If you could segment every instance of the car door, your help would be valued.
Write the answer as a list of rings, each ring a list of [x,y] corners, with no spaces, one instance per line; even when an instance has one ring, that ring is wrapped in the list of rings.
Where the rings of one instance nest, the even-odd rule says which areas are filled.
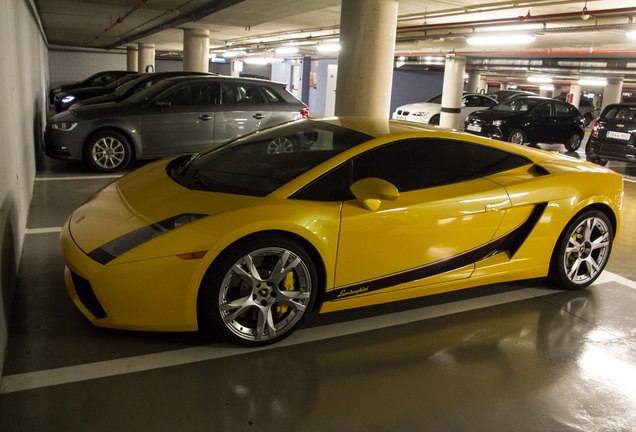
[[[215,145],[251,132],[264,128],[272,116],[273,110],[269,103],[264,98],[256,84],[245,81],[235,80],[221,81],[221,103],[216,107],[215,116],[214,139]]]
[[[219,98],[219,86],[218,82],[207,80],[205,81],[187,81],[169,89],[166,93],[159,95],[155,101],[142,114],[141,125],[142,146],[145,155],[161,155],[197,152],[213,146],[214,140],[214,114],[215,105]]]
[[[581,131],[581,123],[576,124],[575,119],[577,116],[574,111],[574,107],[566,103],[554,102],[554,133],[552,142],[557,143],[566,143],[570,136],[575,133]]]
[[[328,294],[328,298],[341,298],[398,285],[394,289],[402,289],[445,281],[470,277],[474,269],[474,263],[481,259],[503,217],[504,209],[511,205],[505,189],[493,182],[477,177],[472,169],[468,154],[462,142],[437,139],[418,139],[392,143],[366,153],[353,160],[353,181],[371,177],[384,179],[399,188],[399,197],[393,201],[384,201],[377,211],[368,210],[356,199],[343,202],[340,239],[338,250],[334,290]]]
[[[553,107],[551,102],[543,102],[535,106],[528,114],[528,125],[526,131],[527,141],[535,143],[546,142],[552,142],[555,131],[555,118],[553,114]]]

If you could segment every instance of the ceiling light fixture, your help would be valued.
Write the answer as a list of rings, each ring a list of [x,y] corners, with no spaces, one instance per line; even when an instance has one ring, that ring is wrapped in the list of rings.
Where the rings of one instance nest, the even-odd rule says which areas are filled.
[[[604,79],[579,79],[578,84],[585,86],[605,86],[608,82]]]
[[[237,52],[235,51],[227,51],[223,53],[222,56],[226,58],[232,58],[237,56]]]
[[[554,86],[552,85],[542,85],[538,87],[540,88],[538,89],[542,90],[546,90],[551,91],[549,90],[554,90]]]
[[[295,47],[288,46],[286,47],[280,47],[276,49],[276,53],[281,54],[293,54],[298,53],[299,49]]]
[[[636,39],[636,30],[628,32],[626,34],[627,37],[632,39]]]
[[[527,78],[528,83],[529,82],[538,83],[551,83],[553,82],[552,78],[548,77],[543,77],[537,76],[531,77],[533,76]]]
[[[333,53],[337,52],[341,49],[339,44],[322,44],[317,46],[317,50],[320,52],[327,53]]]
[[[529,34],[527,35],[485,36],[471,37],[467,38],[467,43],[471,45],[510,45],[535,42],[536,38],[534,35]]]

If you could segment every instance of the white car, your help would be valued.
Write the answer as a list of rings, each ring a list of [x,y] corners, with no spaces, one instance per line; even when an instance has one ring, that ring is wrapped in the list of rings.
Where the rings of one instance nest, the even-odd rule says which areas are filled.
[[[398,120],[409,121],[418,123],[438,125],[440,117],[442,95],[440,94],[423,102],[405,105],[397,108],[393,114],[391,119]],[[461,112],[463,122],[468,115],[474,111],[485,109],[493,106],[497,104],[496,100],[488,96],[481,94],[463,94]]]

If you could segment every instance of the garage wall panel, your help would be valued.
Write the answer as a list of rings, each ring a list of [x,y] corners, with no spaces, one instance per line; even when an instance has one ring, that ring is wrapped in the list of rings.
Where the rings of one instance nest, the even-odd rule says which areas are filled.
[[[76,51],[50,49],[49,58],[50,81],[52,85],[80,81],[97,72],[109,70],[127,70],[127,56],[125,52],[111,53],[113,52]]]
[[[35,174],[35,152],[41,151],[42,133],[45,119],[48,72],[48,52],[45,41],[40,31],[38,15],[32,0],[0,1],[0,54],[3,60],[0,64],[0,81],[4,84],[3,101],[0,107],[0,295],[0,374],[8,341],[8,325],[10,308],[17,284],[17,277],[29,205],[32,197]]]
[[[393,84],[389,116],[394,112],[397,107],[408,104],[422,102],[436,95],[442,93],[444,71],[407,70],[399,69],[394,69],[393,76]]]

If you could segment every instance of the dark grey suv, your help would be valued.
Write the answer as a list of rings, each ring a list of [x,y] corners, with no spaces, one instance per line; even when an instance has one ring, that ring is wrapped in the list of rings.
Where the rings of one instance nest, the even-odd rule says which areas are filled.
[[[131,159],[151,159],[180,154],[197,152],[245,134],[276,124],[308,117],[308,108],[285,89],[286,84],[263,80],[227,77],[191,77],[168,78],[121,102],[92,105],[62,112],[50,118],[45,131],[46,154],[50,157],[59,159],[84,160],[93,169],[100,172],[114,172],[124,168]],[[295,143],[279,142],[271,145],[281,147],[276,151],[285,152],[293,151]]]

